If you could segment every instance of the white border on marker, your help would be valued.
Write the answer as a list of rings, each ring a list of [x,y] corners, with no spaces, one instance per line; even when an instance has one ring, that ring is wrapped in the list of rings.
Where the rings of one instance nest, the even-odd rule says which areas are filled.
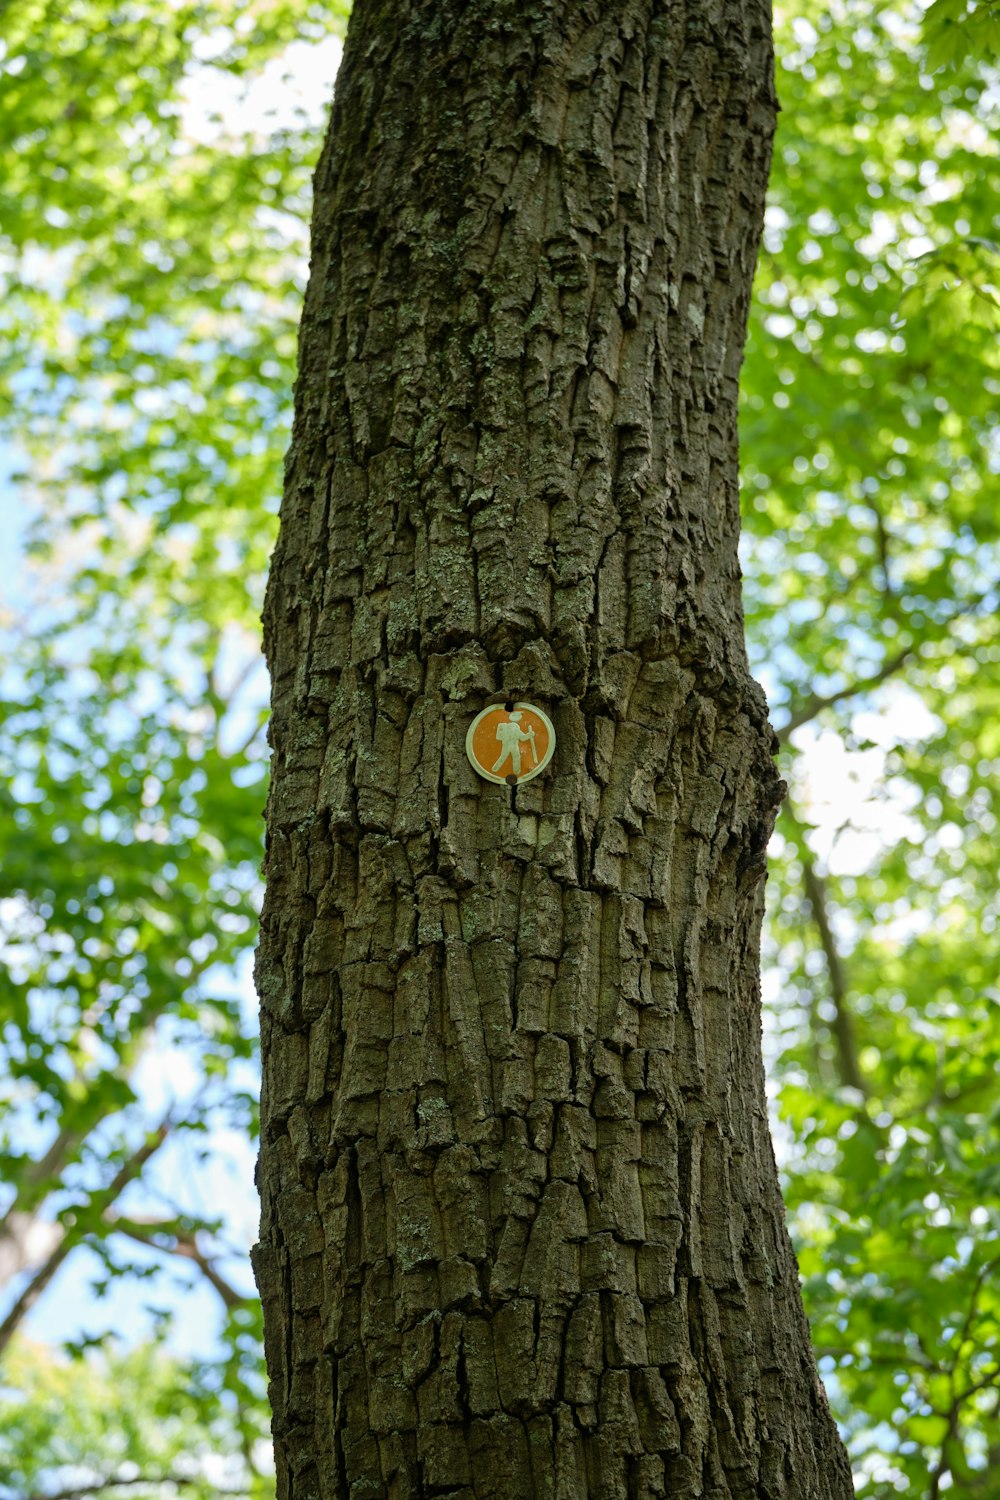
[[[516,785],[520,786],[531,780],[547,768],[553,756],[556,738],[554,727],[547,714],[534,704],[526,702],[516,702],[513,710],[527,710],[538,716],[545,725],[548,735],[548,746],[540,763],[530,771],[518,778]],[[473,737],[477,727],[487,715],[499,709],[505,709],[505,702],[494,702],[481,711],[471,723],[466,736],[466,753],[472,767],[481,778],[498,785],[511,785],[504,776],[500,776],[483,769],[476,760],[473,751]]]

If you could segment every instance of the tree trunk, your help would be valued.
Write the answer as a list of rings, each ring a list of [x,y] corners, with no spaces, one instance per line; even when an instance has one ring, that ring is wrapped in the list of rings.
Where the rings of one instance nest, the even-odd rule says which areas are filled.
[[[745,664],[737,554],[737,384],[775,112],[766,0],[536,0],[357,0],[317,180],[312,269],[302,329],[296,424],[266,614],[275,753],[259,971],[264,1054],[260,1180],[264,1214],[255,1263],[264,1306],[281,1500],[382,1497],[848,1497],[852,1482],[812,1358],[770,1147],[761,1067],[758,964],[765,848],[780,795],[764,701]],[[516,788],[480,780],[465,756],[466,729],[487,703],[530,700],[554,721],[558,743],[548,772]]]

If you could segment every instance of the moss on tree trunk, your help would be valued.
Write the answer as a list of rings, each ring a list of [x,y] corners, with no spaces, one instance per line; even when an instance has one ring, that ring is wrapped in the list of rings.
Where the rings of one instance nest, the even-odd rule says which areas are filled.
[[[296,425],[266,613],[275,752],[259,977],[264,1047],[260,1180],[264,1217],[255,1262],[264,1305],[281,1500],[383,1497],[809,1497],[844,1500],[852,1482],[814,1367],[769,1142],[761,1065],[758,961],[765,844],[780,795],[764,701],[746,670],[737,557],[737,381],[775,117],[765,0],[700,3],[357,0],[317,181],[312,268],[302,330]],[[558,748],[546,774],[514,790],[479,779],[465,758],[465,731],[480,708],[509,697],[534,701],[555,723]]]

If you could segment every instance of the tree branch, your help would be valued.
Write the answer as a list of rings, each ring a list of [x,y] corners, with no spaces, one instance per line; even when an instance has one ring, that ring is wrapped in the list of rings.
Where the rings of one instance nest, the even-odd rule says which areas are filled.
[[[58,1221],[44,1220],[36,1213],[21,1211],[13,1204],[0,1226],[0,1287],[4,1286],[24,1270],[42,1263],[61,1238],[61,1229]]]
[[[61,1239],[15,1301],[0,1327],[0,1355],[5,1350],[17,1328],[31,1310],[65,1260],[75,1241],[64,1227]]]
[[[20,1188],[0,1221],[0,1286],[28,1266],[32,1259],[29,1244],[32,1233],[39,1226],[35,1211],[49,1192],[47,1182],[57,1178],[87,1135],[87,1131],[63,1126],[43,1156],[26,1166]]]
[[[812,694],[797,711],[791,714],[785,725],[776,732],[780,744],[786,744],[790,735],[798,728],[811,721],[824,709],[871,690],[880,685],[897,672],[915,652],[915,646],[909,646],[888,659],[879,670],[868,677],[857,680],[838,691],[828,695]]]
[[[942,1440],[940,1458],[930,1477],[931,1482],[928,1500],[939,1500],[944,1478],[952,1472],[953,1462],[948,1455],[949,1445],[959,1441],[959,1413],[964,1402],[978,1391],[996,1386],[1000,1373],[997,1369],[962,1391],[958,1391],[956,1378],[962,1348],[969,1337],[976,1312],[980,1293],[987,1278],[1000,1262],[999,1256],[981,1265],[975,1280],[963,1325],[954,1346],[954,1354],[948,1369],[952,1400],[947,1412],[941,1413],[947,1421],[947,1429]]]
[[[29,1190],[36,1190],[36,1196],[29,1199],[24,1190],[15,1201],[16,1208],[26,1210],[34,1205],[39,1190],[44,1197],[44,1185],[48,1179],[55,1178],[85,1137],[86,1132],[63,1125],[47,1150],[37,1161],[29,1163],[24,1172],[24,1187]],[[9,1214],[5,1214],[0,1220],[0,1235],[5,1231]]]
[[[64,1123],[43,1156],[36,1162],[26,1163],[15,1196],[0,1219],[0,1287],[22,1271],[41,1265],[53,1244],[53,1232],[58,1236],[59,1223],[41,1219],[39,1211],[55,1182],[89,1136],[109,1116],[106,1112],[89,1119],[85,1126]],[[151,1014],[148,1022],[132,1039],[115,1068],[107,1070],[107,1076],[128,1082],[130,1071],[152,1035],[156,1023],[167,1007],[164,1001]],[[193,986],[216,960],[212,954],[194,967],[186,982]]]
[[[4,1350],[16,1330],[48,1285],[73,1247],[83,1238],[86,1231],[77,1231],[68,1218],[61,1223],[62,1235],[41,1266],[15,1301],[0,1327],[0,1354]],[[101,1216],[120,1195],[126,1186],[139,1174],[146,1163],[162,1144],[172,1128],[172,1120],[168,1115],[121,1166],[109,1184],[91,1195],[87,1202],[79,1205],[79,1210],[96,1209]]]
[[[992,597],[988,590],[967,601],[966,605],[925,633],[920,641],[914,642],[885,661],[880,669],[868,677],[856,680],[837,692],[828,695],[812,694],[789,718],[785,725],[776,731],[779,744],[785,745],[794,730],[811,721],[824,709],[874,689],[896,673],[927,642],[946,638],[959,621],[976,616],[981,606]],[[888,566],[888,553],[883,556],[884,567]]]
[[[874,497],[869,497],[868,506],[875,518],[879,550],[879,558],[882,571],[882,592],[887,600],[895,602],[895,592],[892,585],[890,570],[890,536],[881,506]]]
[[[1000,1264],[1000,1257],[995,1257],[981,1266],[974,1283],[970,1300],[962,1328],[955,1344],[955,1350],[950,1369],[951,1376],[955,1374],[963,1345],[968,1339],[978,1306],[979,1295],[986,1280]]]
[[[843,962],[830,921],[826,882],[819,872],[793,808],[786,797],[783,812],[796,827],[798,852],[802,863],[805,893],[819,936],[826,963],[830,994],[834,1009],[833,1032],[836,1045],[838,1068],[842,1085],[851,1087],[867,1098],[868,1090],[859,1064],[853,1022],[848,999],[848,984]]]
[[[83,1497],[100,1495],[111,1489],[122,1489],[132,1487],[171,1484],[177,1487],[185,1487],[204,1482],[204,1476],[167,1473],[148,1475],[129,1479],[108,1478],[101,1481],[75,1485],[53,1492],[33,1492],[25,1500],[83,1500]],[[223,1489],[213,1486],[214,1493],[220,1496],[245,1496],[245,1488]]]
[[[849,1355],[864,1361],[866,1365],[891,1368],[919,1370],[931,1374],[941,1374],[941,1367],[925,1356],[918,1357],[908,1350],[901,1350],[898,1358],[890,1354],[866,1353],[860,1356],[856,1348],[846,1345],[835,1346],[827,1345],[814,1345],[814,1351],[817,1357],[826,1356],[837,1358]]]
[[[221,652],[206,675],[206,690],[205,697],[214,715],[216,723],[216,741],[218,745],[218,731],[223,719],[232,707],[240,691],[250,679],[261,663],[259,655],[250,656],[239,669],[229,687],[228,691],[224,696],[219,680]],[[259,730],[255,729],[251,742]]]
[[[227,1310],[231,1311],[248,1303],[249,1299],[237,1291],[218,1269],[213,1260],[202,1251],[198,1243],[196,1231],[180,1229],[173,1221],[145,1221],[111,1215],[104,1215],[110,1228],[138,1242],[192,1261],[204,1275],[220,1297]],[[168,1244],[160,1242],[168,1239],[173,1241]]]
[[[848,1003],[848,987],[842,959],[830,924],[826,885],[810,855],[803,850],[800,855],[803,867],[803,879],[807,898],[820,939],[827,967],[830,992],[834,1008],[833,1029],[842,1084],[851,1087],[866,1096],[868,1091],[859,1065],[853,1020]]]

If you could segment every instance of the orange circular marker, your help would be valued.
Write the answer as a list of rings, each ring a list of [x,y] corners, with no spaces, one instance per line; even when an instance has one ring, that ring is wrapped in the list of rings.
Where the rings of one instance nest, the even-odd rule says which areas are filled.
[[[530,703],[518,702],[509,709],[503,704],[493,704],[478,714],[469,727],[466,738],[466,751],[471,764],[480,776],[493,783],[515,786],[531,780],[548,766],[555,748],[555,733],[553,725],[545,713]]]

